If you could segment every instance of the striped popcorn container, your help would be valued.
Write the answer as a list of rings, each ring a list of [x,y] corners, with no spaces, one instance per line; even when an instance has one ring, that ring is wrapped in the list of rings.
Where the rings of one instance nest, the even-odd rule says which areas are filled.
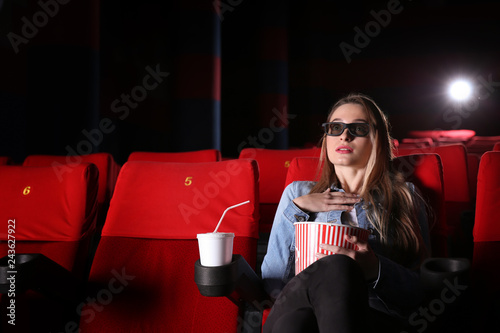
[[[345,235],[357,236],[361,240],[368,240],[369,230],[347,225],[321,222],[298,222],[293,224],[295,225],[295,273],[296,275],[311,264],[317,260],[316,255],[318,252],[329,255],[334,253],[324,250],[319,247],[320,244],[330,244],[354,250],[356,246],[348,242],[344,238]]]

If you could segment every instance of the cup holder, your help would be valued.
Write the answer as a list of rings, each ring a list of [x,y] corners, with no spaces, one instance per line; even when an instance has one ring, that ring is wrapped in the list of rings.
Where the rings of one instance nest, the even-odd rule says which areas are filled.
[[[194,280],[197,285],[200,292],[203,296],[214,297],[226,297],[237,304],[239,299],[243,299],[249,304],[261,310],[272,305],[270,298],[265,291],[261,280],[246,261],[244,257],[234,253],[231,263],[226,265],[214,267],[202,266],[200,260],[195,261],[195,271]]]
[[[16,293],[22,293],[29,289],[60,299],[67,301],[72,301],[78,298],[83,286],[82,281],[78,279],[68,270],[42,254],[38,253],[17,253],[14,257],[5,256],[0,259],[0,294],[7,294],[11,288],[15,287]]]
[[[446,282],[451,283],[468,284],[468,276],[470,269],[470,263],[468,259],[464,258],[428,258],[423,263],[420,270],[422,287],[426,293],[430,294],[438,292],[444,288]]]
[[[22,292],[27,289],[35,266],[41,255],[36,253],[34,254],[17,254],[12,258],[8,256],[0,257],[0,293],[4,294],[8,292],[12,281],[11,277],[15,275],[15,283],[17,292]]]

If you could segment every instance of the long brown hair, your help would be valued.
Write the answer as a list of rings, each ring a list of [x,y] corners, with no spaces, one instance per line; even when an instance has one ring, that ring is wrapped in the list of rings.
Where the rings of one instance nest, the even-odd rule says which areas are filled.
[[[393,141],[390,135],[389,123],[387,117],[372,99],[362,94],[350,94],[337,102],[331,109],[327,119],[328,122],[336,109],[344,104],[356,104],[361,106],[368,117],[369,122],[374,130],[370,130],[369,137],[372,142],[372,150],[368,161],[360,195],[367,205],[367,217],[378,233],[385,252],[401,263],[409,263],[417,259],[422,259],[426,253],[417,219],[417,209],[423,202],[417,194],[410,191],[401,172],[397,171],[392,162],[394,158],[393,151]],[[321,156],[322,172],[319,180],[309,193],[321,193],[333,184],[340,187],[334,166],[327,157],[327,144],[326,135],[324,133],[321,144]]]

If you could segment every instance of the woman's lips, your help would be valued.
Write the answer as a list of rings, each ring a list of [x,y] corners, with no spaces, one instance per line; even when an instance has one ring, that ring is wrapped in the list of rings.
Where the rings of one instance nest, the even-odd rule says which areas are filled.
[[[338,153],[342,154],[346,154],[354,152],[353,151],[353,149],[351,147],[347,146],[340,146],[338,147],[337,147],[335,151]]]

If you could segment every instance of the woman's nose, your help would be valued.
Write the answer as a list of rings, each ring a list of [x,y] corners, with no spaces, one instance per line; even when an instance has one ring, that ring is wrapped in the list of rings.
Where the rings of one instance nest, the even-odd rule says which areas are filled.
[[[343,141],[348,141],[346,142],[352,141],[353,137],[350,133],[348,129],[346,128],[340,136],[340,139]]]

